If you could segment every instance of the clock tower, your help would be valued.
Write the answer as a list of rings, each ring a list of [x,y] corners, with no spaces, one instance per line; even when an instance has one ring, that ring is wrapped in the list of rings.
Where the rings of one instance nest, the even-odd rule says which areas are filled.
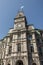
[[[27,36],[26,30],[27,28],[27,23],[25,15],[24,17],[24,12],[23,11],[19,11],[15,18],[14,19],[14,23],[13,36],[12,47],[12,51],[13,61],[12,61],[14,65],[28,65],[28,59],[27,46],[27,40],[26,36]]]
[[[17,15],[14,19],[14,23],[15,23],[14,25],[14,29],[20,30],[21,29],[26,28],[27,23],[26,18],[24,15],[24,12],[23,11],[19,11]]]
[[[26,35],[27,35],[26,31],[27,25],[26,17],[24,15],[23,11],[19,11],[17,15],[14,19],[14,30],[16,31],[14,35],[13,36],[15,41],[14,42],[12,45],[12,47],[15,47],[15,51],[12,52],[15,52],[16,56],[15,58],[17,59],[14,59],[16,64],[14,65],[28,65],[28,59],[27,46],[27,40]],[[13,50],[14,50],[14,49],[13,48]]]

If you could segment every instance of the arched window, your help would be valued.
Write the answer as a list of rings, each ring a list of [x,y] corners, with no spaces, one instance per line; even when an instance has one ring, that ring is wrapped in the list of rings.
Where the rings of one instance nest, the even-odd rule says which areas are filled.
[[[23,62],[20,60],[19,59],[16,63],[16,65],[23,65]]]
[[[8,65],[10,65],[9,63]]]
[[[36,65],[36,63],[31,64],[34,65]]]

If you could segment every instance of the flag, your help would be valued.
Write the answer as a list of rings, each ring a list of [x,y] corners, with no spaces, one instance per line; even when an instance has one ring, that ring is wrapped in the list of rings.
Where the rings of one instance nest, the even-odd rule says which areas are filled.
[[[25,8],[23,7],[25,6],[21,6],[21,9]]]

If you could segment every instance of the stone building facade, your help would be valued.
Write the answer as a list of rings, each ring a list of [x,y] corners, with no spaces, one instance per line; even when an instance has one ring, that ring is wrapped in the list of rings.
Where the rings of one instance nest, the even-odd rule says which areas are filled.
[[[27,25],[27,22],[26,17],[22,11],[19,11],[15,18],[14,19],[14,28],[10,28],[10,29],[7,35],[1,40],[0,41],[0,65],[43,65],[43,30],[37,29],[35,28],[33,24],[31,24]]]

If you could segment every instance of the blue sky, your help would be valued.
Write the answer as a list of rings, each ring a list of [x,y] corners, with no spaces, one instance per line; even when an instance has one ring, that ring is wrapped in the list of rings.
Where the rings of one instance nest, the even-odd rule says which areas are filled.
[[[13,27],[14,23],[14,19],[17,13],[20,9],[21,6],[24,5],[24,10],[23,8],[25,15],[26,15],[28,24],[35,24],[33,25],[37,28],[43,29],[43,0],[0,0],[0,39],[1,39],[5,36],[6,36],[9,30],[9,28]]]

